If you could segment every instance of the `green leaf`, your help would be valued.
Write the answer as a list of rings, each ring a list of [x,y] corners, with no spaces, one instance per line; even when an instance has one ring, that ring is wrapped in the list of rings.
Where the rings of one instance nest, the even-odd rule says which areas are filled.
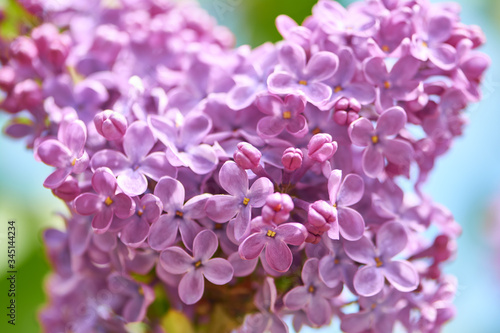
[[[194,329],[189,319],[181,312],[174,310],[169,310],[165,316],[161,320],[161,325],[164,330],[168,333],[195,333]]]

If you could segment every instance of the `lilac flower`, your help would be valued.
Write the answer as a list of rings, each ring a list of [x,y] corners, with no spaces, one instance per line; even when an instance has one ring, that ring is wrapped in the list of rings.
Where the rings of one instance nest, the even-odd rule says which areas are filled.
[[[308,131],[307,121],[301,113],[304,111],[306,102],[304,97],[296,95],[287,95],[284,100],[274,95],[263,95],[256,100],[256,104],[260,111],[268,115],[260,120],[257,125],[257,132],[261,137],[266,138],[274,137],[278,135],[286,128],[287,131],[294,136],[298,137],[302,137],[306,135]]]
[[[223,285],[229,282],[233,276],[233,268],[227,260],[220,258],[216,258],[210,259],[214,254],[218,246],[217,241],[217,237],[211,230],[204,230],[195,237],[193,244],[193,255],[192,257],[179,247],[169,247],[160,254],[160,263],[165,270],[172,274],[183,274],[178,289],[179,296],[184,303],[189,304],[194,304],[200,300],[204,291],[204,277],[212,283],[219,285]]]
[[[127,128],[127,122],[124,116],[117,112],[113,112],[112,110],[106,110],[97,114],[94,118],[94,122],[97,132],[109,141],[121,139],[125,135]]]
[[[303,157],[303,153],[300,149],[292,147],[288,147],[283,153],[281,161],[286,171],[291,172],[292,172],[300,168],[302,164]]]
[[[446,42],[451,36],[453,25],[453,18],[443,10],[417,15],[416,19],[418,23],[414,25],[416,31],[412,37],[410,52],[416,58],[422,61],[429,61],[439,68],[445,70],[450,70],[456,65],[457,57],[456,50]]]
[[[123,303],[122,315],[127,322],[134,322],[141,321],[145,318],[148,307],[155,299],[155,294],[152,288],[146,284],[135,282],[132,278],[115,273],[113,273],[107,278],[110,291],[123,297],[122,305]]]
[[[413,150],[410,144],[400,139],[391,139],[390,137],[396,135],[405,126],[407,117],[403,109],[399,107],[393,107],[383,112],[379,118],[375,128],[369,120],[363,117],[353,122],[349,127],[349,136],[354,145],[365,147],[362,158],[362,162],[363,170],[367,176],[374,178],[380,175],[384,168],[384,156],[392,163],[403,166],[409,166],[412,159]]]
[[[356,174],[348,174],[342,182],[342,170],[333,170],[330,175],[328,182],[328,190],[330,202],[333,207],[333,213],[334,219],[338,225],[332,224],[327,236],[333,239],[339,239],[339,227],[341,236],[349,241],[357,240],[362,237],[365,225],[364,220],[361,214],[352,208],[348,207],[360,201],[364,192],[364,183],[361,177]]]
[[[392,332],[394,324],[397,318],[398,312],[404,307],[404,300],[401,299],[401,294],[387,286],[382,292],[374,296],[368,297],[359,297],[360,308],[361,308],[359,312],[345,315],[342,320],[341,327],[342,331],[349,333],[361,333],[370,330],[376,333]]]
[[[239,331],[240,333],[261,332],[270,331],[274,333],[288,333],[288,328],[279,315],[280,314],[275,313],[275,303],[277,299],[277,292],[273,277],[267,277],[262,286],[257,293],[254,300],[254,303],[261,312],[246,316],[243,324]]]
[[[136,210],[134,214],[120,223],[121,227],[120,238],[123,243],[131,247],[138,247],[148,238],[150,231],[150,225],[158,220],[162,211],[162,204],[159,198],[149,193],[140,198],[136,197],[134,198]]]
[[[162,176],[175,176],[177,170],[170,165],[166,157],[164,152],[150,152],[156,142],[152,132],[145,122],[135,121],[127,130],[123,139],[123,147],[125,155],[117,151],[107,149],[97,152],[92,158],[91,165],[94,170],[102,166],[108,166],[117,176],[117,183],[124,192],[130,195],[140,195],[146,191],[148,183],[146,176],[158,181]]]
[[[215,150],[207,144],[202,143],[206,136],[210,131],[212,127],[212,121],[207,115],[200,113],[192,112],[185,116],[177,112],[174,115],[175,119],[151,115],[148,120],[155,134],[161,142],[167,146],[166,156],[171,164],[176,167],[183,166],[188,167],[197,174],[207,174],[216,167],[218,160]]]
[[[318,271],[321,279],[328,287],[332,288],[336,286],[341,282],[347,285],[352,292],[355,292],[352,281],[357,269],[357,267],[351,259],[346,254],[340,241],[333,240],[328,237],[322,236],[322,242],[328,250],[328,254],[322,256],[318,264]]]
[[[268,81],[269,91],[275,94],[299,94],[305,97],[307,101],[319,107],[328,101],[332,93],[332,89],[323,82],[330,77],[336,72],[338,65],[338,58],[335,54],[327,52],[318,52],[313,55],[306,64],[306,54],[303,48],[293,43],[284,43],[280,46],[278,56],[282,69],[275,72],[269,76]]]
[[[408,237],[404,227],[398,222],[388,222],[381,226],[377,233],[376,240],[377,247],[376,248],[368,238],[364,237],[357,241],[344,243],[344,248],[348,256],[352,259],[366,265],[359,269],[354,278],[354,287],[359,294],[366,297],[375,295],[381,291],[384,285],[384,277],[398,290],[404,292],[408,292],[416,289],[419,283],[419,276],[412,264],[407,261],[401,260],[391,260],[391,258],[401,252],[406,246],[408,242]]]
[[[277,227],[271,224],[267,224],[259,216],[252,221],[250,230],[251,234],[241,243],[238,250],[240,255],[243,259],[253,259],[258,257],[265,247],[266,258],[267,262],[272,269],[280,272],[284,272],[288,270],[292,263],[293,256],[291,251],[287,244],[298,246],[303,244],[307,236],[307,232],[304,226],[299,223],[287,223],[281,224]]]
[[[419,81],[413,79],[420,66],[420,62],[416,59],[410,56],[405,56],[398,60],[389,72],[383,58],[374,57],[367,60],[364,64],[364,69],[367,80],[378,87],[378,97],[380,105],[384,109],[394,106],[394,101],[409,101],[417,98],[417,88],[419,85]]]
[[[117,193],[117,182],[111,170],[103,167],[97,169],[92,177],[92,187],[98,193],[81,193],[75,200],[75,209],[78,214],[83,215],[94,215],[92,222],[92,227],[96,233],[104,233],[109,227],[114,216],[124,219],[132,215],[134,211],[135,207],[133,200],[127,195],[123,193]]]
[[[220,186],[231,195],[215,195],[208,199],[206,206],[206,213],[208,217],[217,222],[224,223],[232,219],[235,221],[235,235],[236,239],[241,239],[247,231],[251,217],[251,207],[262,207],[265,203],[267,196],[272,193],[273,186],[270,180],[263,177],[256,180],[248,190],[248,178],[247,173],[232,161],[228,161],[222,167],[219,173],[219,178]]]
[[[87,137],[87,133],[86,128],[83,122],[78,119],[70,123],[62,124],[58,132],[58,139],[49,139],[44,141],[37,147],[36,152],[37,156],[45,163],[57,168],[44,182],[44,186],[48,188],[55,189],[61,185],[71,173],[80,174],[88,167],[89,157],[84,148]]]
[[[343,49],[338,53],[339,59],[339,64],[338,69],[334,75],[326,81],[333,88],[333,92],[330,98],[329,106],[334,105],[341,98],[354,98],[362,104],[367,104],[373,102],[375,98],[375,90],[372,85],[362,81],[358,82],[354,81],[357,70],[357,61],[352,52],[348,49]]]
[[[257,96],[267,92],[267,78],[272,71],[277,60],[275,46],[269,43],[266,43],[253,50],[249,58],[250,63],[234,76],[235,85],[227,94],[227,105],[234,110],[241,110],[246,108],[253,104]]]
[[[332,309],[328,299],[340,294],[342,290],[342,285],[340,284],[333,288],[328,287],[320,280],[318,273],[318,264],[319,260],[316,258],[309,258],[304,264],[301,274],[302,281],[304,285],[296,287],[291,290],[284,296],[283,300],[286,307],[292,310],[304,309],[310,321],[314,324],[319,326],[327,324],[331,319]]]
[[[200,225],[194,221],[205,216],[204,208],[207,200],[210,196],[209,194],[204,194],[196,196],[184,203],[185,196],[185,192],[183,184],[177,180],[170,177],[163,177],[157,184],[154,191],[154,195],[160,199],[163,205],[163,210],[167,213],[160,216],[160,218],[152,224],[149,239],[149,245],[154,249],[159,251],[163,250],[174,243],[179,231],[184,245],[191,250],[194,238],[202,229]]]

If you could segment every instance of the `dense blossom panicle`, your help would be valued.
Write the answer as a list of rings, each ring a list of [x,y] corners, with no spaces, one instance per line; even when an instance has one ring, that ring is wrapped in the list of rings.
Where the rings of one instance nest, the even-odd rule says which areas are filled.
[[[477,49],[486,41],[479,27],[461,24],[458,7],[419,1],[366,0],[345,8],[333,0],[319,0],[302,26],[283,14],[275,22],[284,40],[276,44],[267,43],[252,50],[249,46],[234,47],[234,36],[195,4],[188,1],[21,1],[39,27],[23,26],[19,37],[10,40],[0,37],[0,108],[9,114],[5,134],[24,141],[34,152],[35,159],[55,168],[43,184],[68,205],[67,231],[47,230],[44,235],[47,255],[54,270],[47,283],[48,303],[39,315],[45,332],[128,332],[127,324],[141,321],[147,331],[162,332],[166,313],[183,314],[195,325],[218,324],[232,332],[288,332],[283,316],[291,314],[294,328],[327,326],[335,316],[344,332],[391,332],[395,324],[412,331],[436,332],[455,314],[452,302],[457,282],[442,272],[443,265],[454,257],[461,229],[448,210],[433,201],[420,190],[437,160],[462,133],[466,120],[462,109],[481,98],[480,83],[491,60]],[[414,192],[400,186],[402,177],[415,186]]]

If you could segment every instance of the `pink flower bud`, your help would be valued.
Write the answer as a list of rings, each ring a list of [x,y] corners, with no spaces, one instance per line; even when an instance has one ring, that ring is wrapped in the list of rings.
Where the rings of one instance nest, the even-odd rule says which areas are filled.
[[[324,133],[320,133],[313,136],[310,141],[308,145],[308,156],[313,160],[322,163],[326,161],[332,157],[335,153],[338,147],[337,142],[332,141],[331,135]]]
[[[12,43],[10,48],[13,58],[21,64],[27,66],[31,66],[33,61],[38,57],[38,51],[36,46],[32,39],[22,36],[15,39]]]
[[[284,166],[285,170],[291,172],[296,170],[300,168],[302,164],[303,157],[303,153],[302,152],[299,148],[289,147],[283,153],[281,161]]]
[[[321,235],[324,234],[318,228],[314,226],[309,223],[305,223],[304,225],[306,228],[308,232],[305,242],[314,244],[318,244],[321,239]]]
[[[69,202],[75,199],[80,193],[80,189],[78,185],[78,181],[73,177],[69,176],[59,187],[52,190],[53,194],[63,200],[67,202]]]
[[[14,88],[12,97],[16,100],[20,109],[30,109],[34,108],[38,106],[42,103],[43,98],[43,94],[40,86],[32,79],[28,79],[23,81],[16,84]]]
[[[291,198],[288,194],[284,194],[276,192],[272,194],[267,197],[266,202],[262,209],[262,217],[264,221],[268,222],[272,222],[276,224],[279,224],[287,221],[294,206],[293,202]]]
[[[334,108],[334,113],[333,117],[335,122],[341,126],[345,125],[349,125],[351,123],[355,120],[359,118],[358,112],[360,111],[361,107],[360,103],[354,98],[346,99],[348,98],[341,98],[336,104]]]
[[[327,202],[323,200],[320,200],[315,202],[309,206],[308,215],[308,222],[312,225],[316,227],[323,232],[327,231],[331,228],[329,224],[335,222],[336,218],[333,211],[333,207]]]
[[[237,149],[233,156],[235,161],[237,165],[244,169],[253,169],[259,166],[260,160],[262,156],[261,152],[251,144],[246,142],[241,142],[237,144]]]
[[[105,138],[110,141],[117,140],[123,137],[127,129],[127,121],[124,116],[117,112],[110,110],[106,110],[97,114],[94,118],[94,122],[97,132]]]

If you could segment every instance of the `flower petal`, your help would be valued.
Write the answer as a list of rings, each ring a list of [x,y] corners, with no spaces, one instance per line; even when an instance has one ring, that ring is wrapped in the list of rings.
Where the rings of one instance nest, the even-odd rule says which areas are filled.
[[[218,245],[218,239],[216,235],[213,231],[207,229],[202,231],[195,237],[193,245],[193,257],[197,260],[201,260],[203,262],[211,258],[217,249]]]
[[[272,194],[273,190],[273,185],[271,181],[267,178],[261,177],[254,182],[248,191],[247,196],[250,200],[248,204],[253,207],[258,207],[256,208],[262,207],[265,203],[268,195]]]
[[[376,237],[376,243],[381,255],[385,258],[391,258],[399,253],[404,250],[408,242],[408,237],[406,231],[404,227],[401,223],[393,221],[394,222],[388,222],[382,225],[378,231]]]
[[[279,225],[276,229],[276,233],[277,237],[281,239],[286,243],[292,245],[299,246],[303,244],[307,235],[307,231],[303,224],[297,223],[285,223]]]
[[[235,216],[238,212],[240,208],[239,205],[240,204],[239,199],[233,196],[227,195],[214,195],[208,199],[205,207],[206,213],[208,217],[216,222],[221,223],[227,222]]]
[[[368,177],[375,178],[384,170],[384,159],[382,153],[375,147],[371,145],[366,148],[363,153],[362,158],[362,164],[363,170]]]
[[[379,293],[383,289],[384,283],[384,276],[382,270],[373,265],[368,265],[359,269],[356,273],[354,277],[354,287],[359,295],[367,297],[375,295]]]
[[[388,109],[381,114],[377,122],[376,129],[377,135],[384,136],[389,136],[398,134],[400,130],[404,127],[407,121],[407,117],[405,112],[400,106],[395,106]]]
[[[300,286],[292,289],[284,296],[283,301],[286,307],[292,310],[298,310],[303,309],[310,300],[311,294],[307,290],[306,286]]]
[[[102,208],[94,217],[92,221],[92,227],[96,233],[102,233],[106,231],[109,227],[112,221],[113,217],[113,211],[111,208],[105,207],[107,208]]]
[[[239,246],[239,250],[238,251],[241,257],[242,258],[248,260],[254,259],[258,257],[264,248],[268,240],[267,235],[260,233],[255,233],[246,238]]]
[[[212,283],[218,285],[222,285],[227,283],[232,280],[234,270],[230,262],[225,259],[219,258],[215,258],[207,261],[203,266],[203,273],[206,279]]]
[[[147,189],[147,185],[148,183],[146,178],[143,174],[136,170],[129,169],[119,175],[116,180],[119,187],[127,194],[131,196],[137,196],[143,194]]]
[[[221,187],[225,190],[230,194],[234,196],[243,196],[247,194],[248,188],[248,178],[247,173],[234,162],[228,160],[221,168],[219,174],[219,180]]]
[[[349,136],[353,144],[361,147],[365,147],[371,144],[371,139],[374,133],[374,128],[372,122],[366,118],[362,117],[351,123],[348,132]]]
[[[155,250],[160,251],[165,249],[174,243],[178,233],[178,224],[172,216],[166,215],[165,214],[160,216],[158,220],[152,224],[148,241],[149,245]]]
[[[142,121],[136,121],[129,126],[127,130],[123,139],[123,148],[125,153],[130,160],[134,163],[140,162],[149,152],[153,147],[156,141],[154,136],[151,130],[147,124]]]
[[[398,290],[404,292],[408,292],[412,291],[416,289],[419,283],[419,277],[418,273],[412,264],[406,261],[391,261],[386,263],[381,267],[387,280]]]
[[[194,268],[194,259],[190,256],[180,247],[174,246],[175,247],[170,247],[161,252],[159,257],[159,261],[163,269],[172,274],[181,274],[185,273]]]
[[[344,242],[344,249],[346,253],[351,259],[360,263],[367,264],[375,264],[375,258],[376,254],[374,245],[367,237],[363,237],[357,241],[351,242]]]
[[[166,176],[175,177],[177,169],[169,163],[165,153],[163,152],[155,152],[148,155],[140,164],[139,171],[145,175],[156,181],[158,181],[161,177]]]
[[[100,210],[103,204],[102,199],[100,196],[93,193],[84,193],[80,195],[75,199],[75,209],[78,214],[83,215],[90,215],[94,214]]]
[[[267,262],[271,268],[277,271],[282,272],[286,272],[292,264],[293,257],[291,251],[284,241],[274,239],[269,241],[266,247],[265,253]]]
[[[194,304],[202,298],[204,290],[204,281],[203,276],[200,270],[192,270],[185,275],[180,281],[178,290],[180,299],[187,305]]]
[[[164,211],[175,215],[177,210],[181,210],[183,206],[185,197],[185,190],[183,184],[179,181],[167,176],[160,179],[156,186],[154,191],[154,195],[158,197],[162,203]]]
[[[92,186],[96,192],[104,196],[114,196],[116,190],[117,184],[116,178],[113,174],[110,169],[104,167],[96,170],[92,178]]]
[[[345,178],[340,189],[338,197],[338,206],[350,206],[360,201],[364,193],[364,184],[363,180],[359,175],[355,174],[348,174]]]
[[[150,227],[149,223],[144,219],[138,219],[132,223],[127,224],[121,231],[120,236],[121,241],[125,244],[131,247],[137,247],[145,241],[149,235]]]
[[[340,233],[345,239],[349,241],[353,241],[357,240],[361,238],[364,232],[365,226],[364,220],[361,214],[355,210],[351,208],[347,207],[338,207],[338,221],[340,229]]]
[[[91,169],[95,170],[100,167],[107,167],[111,169],[116,176],[131,168],[131,163],[126,156],[121,153],[114,150],[105,149],[99,151],[94,154],[91,160]]]

